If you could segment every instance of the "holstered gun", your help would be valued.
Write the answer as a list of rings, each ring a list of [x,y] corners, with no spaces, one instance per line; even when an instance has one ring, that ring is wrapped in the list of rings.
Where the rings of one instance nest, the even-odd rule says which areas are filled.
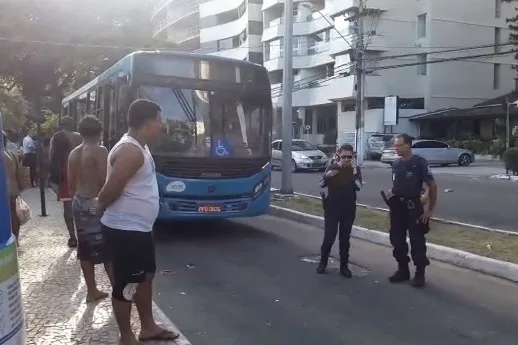
[[[394,195],[391,190],[382,190],[380,193],[384,201],[389,208],[391,207],[391,199]]]
[[[328,201],[326,194],[324,192],[320,192],[322,202],[322,206],[325,211]]]

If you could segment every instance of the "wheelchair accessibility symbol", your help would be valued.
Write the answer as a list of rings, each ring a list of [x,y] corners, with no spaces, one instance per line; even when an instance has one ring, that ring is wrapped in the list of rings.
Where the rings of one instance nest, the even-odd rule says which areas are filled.
[[[223,140],[216,140],[217,144],[215,145],[214,152],[217,156],[221,157],[225,157],[230,155],[229,148],[229,143]]]

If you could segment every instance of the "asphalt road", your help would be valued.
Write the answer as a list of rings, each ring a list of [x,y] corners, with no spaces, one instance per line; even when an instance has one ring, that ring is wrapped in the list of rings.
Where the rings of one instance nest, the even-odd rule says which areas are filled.
[[[518,194],[518,182],[503,180],[490,179],[491,172],[500,170],[489,166],[476,166],[472,167],[451,167],[447,168],[437,167],[432,168],[439,187],[438,203],[435,216],[441,218],[506,230],[518,231],[518,214],[515,207]],[[388,189],[391,184],[391,169],[384,166],[369,166],[363,169],[364,187],[358,194],[358,203],[379,207],[386,207],[380,195],[381,189]],[[318,196],[321,190],[318,184],[322,174],[314,172],[298,172],[293,175],[293,187],[296,192]],[[275,171],[272,178],[272,187],[281,188],[281,172]]]
[[[180,225],[157,231],[157,259],[159,272],[156,277],[155,301],[194,345],[312,345],[316,344],[337,345],[351,344],[364,345],[487,345],[507,345],[515,343],[518,338],[518,300],[516,296],[518,285],[439,263],[434,262],[428,272],[429,285],[423,290],[416,290],[408,285],[390,285],[386,278],[395,268],[388,248],[356,240],[352,242],[353,279],[347,280],[340,277],[336,269],[324,276],[315,274],[316,264],[301,261],[301,257],[317,254],[322,234],[320,230],[296,223],[267,216],[246,221]]]

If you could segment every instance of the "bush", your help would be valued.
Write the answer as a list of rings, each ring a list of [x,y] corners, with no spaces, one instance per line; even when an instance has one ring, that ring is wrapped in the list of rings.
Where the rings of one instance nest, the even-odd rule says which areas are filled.
[[[490,148],[489,154],[496,158],[497,157],[502,158],[504,154],[506,151],[506,145],[505,140],[497,139],[492,142],[492,144]]]
[[[518,171],[518,147],[514,147],[507,150],[503,153],[503,159],[507,170],[508,169],[509,169],[513,171]]]
[[[446,143],[453,147],[465,149],[471,151],[476,154],[489,154],[491,150],[492,145],[491,141],[486,141],[471,139],[466,140],[450,140]]]

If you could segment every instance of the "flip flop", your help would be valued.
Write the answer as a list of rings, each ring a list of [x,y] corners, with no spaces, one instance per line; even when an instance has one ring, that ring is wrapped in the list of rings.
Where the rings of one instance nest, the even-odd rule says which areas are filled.
[[[103,293],[101,294],[95,297],[97,298],[91,298],[93,299],[86,298],[86,303],[90,303],[95,302],[102,300],[103,300],[109,297],[109,294],[107,293]]]
[[[156,341],[173,341],[179,338],[180,334],[172,331],[166,330],[164,330],[152,336],[146,337],[139,337],[139,341],[143,342]]]

